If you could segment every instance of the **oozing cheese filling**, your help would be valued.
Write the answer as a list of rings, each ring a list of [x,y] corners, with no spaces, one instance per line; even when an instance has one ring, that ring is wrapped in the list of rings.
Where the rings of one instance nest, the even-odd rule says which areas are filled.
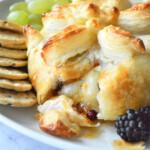
[[[96,70],[97,69],[93,69],[92,71],[88,73],[85,77],[80,80],[63,86],[59,93],[60,95],[64,94],[74,99],[76,103],[82,103],[86,105],[88,105],[93,109],[97,111],[98,111],[98,104],[97,99],[96,97],[99,91],[97,83],[98,83],[98,79],[100,74],[101,73]]]

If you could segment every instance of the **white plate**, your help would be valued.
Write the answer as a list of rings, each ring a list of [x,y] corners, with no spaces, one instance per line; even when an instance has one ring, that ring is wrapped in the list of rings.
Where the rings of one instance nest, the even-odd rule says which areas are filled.
[[[99,128],[102,132],[97,138],[89,139],[82,138],[64,139],[52,136],[45,133],[40,130],[38,125],[38,121],[34,119],[34,116],[36,108],[35,107],[27,108],[14,108],[7,106],[2,106],[1,104],[0,109],[0,121],[6,124],[12,128],[32,138],[44,143],[63,149],[68,150],[81,150],[79,149],[86,150],[112,150],[113,148],[111,143],[112,143],[114,139],[119,139],[119,136],[117,135],[114,127],[109,125],[103,125]],[[6,0],[2,1],[0,0],[0,19],[5,19],[7,15],[9,6],[13,3],[17,1],[18,0]],[[145,147],[150,150],[150,144]]]

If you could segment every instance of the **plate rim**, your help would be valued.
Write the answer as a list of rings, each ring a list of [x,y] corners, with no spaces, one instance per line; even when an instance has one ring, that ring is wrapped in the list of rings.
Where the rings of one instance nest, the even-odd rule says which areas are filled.
[[[53,136],[49,135],[51,136],[46,136],[46,132],[45,134],[41,134],[41,133],[24,126],[20,123],[17,122],[10,118],[6,116],[0,112],[0,122],[4,123],[6,125],[16,131],[28,137],[37,141],[45,144],[51,146],[61,149],[70,150],[75,150],[79,149],[86,150],[99,150],[104,148],[100,146],[102,145],[99,145],[99,148],[92,148],[87,146],[86,143],[81,143],[82,145],[77,144],[79,143],[74,142],[76,143],[73,143],[69,140],[71,139],[68,139],[65,141],[62,139],[58,137]],[[5,3],[9,3],[14,0],[0,0],[0,5],[3,1]],[[16,0],[18,1],[20,1],[18,0]],[[21,1],[23,0],[20,0]]]
[[[25,127],[22,125],[11,119],[7,117],[1,113],[0,116],[0,122],[4,123],[4,124],[13,129],[26,136],[43,143],[47,145],[62,149],[69,150],[70,150],[71,147],[71,150],[83,149],[81,150],[99,150],[96,148],[90,148],[85,145],[79,145],[76,143],[70,143],[70,141],[63,141],[61,138],[53,136],[54,137],[48,137],[37,132],[26,127]]]

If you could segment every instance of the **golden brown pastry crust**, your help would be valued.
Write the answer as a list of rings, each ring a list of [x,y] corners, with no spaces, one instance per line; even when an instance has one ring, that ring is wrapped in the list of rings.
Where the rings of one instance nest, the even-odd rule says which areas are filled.
[[[60,96],[54,97],[45,102],[43,105],[39,105],[38,108],[38,112],[40,116],[40,122],[39,120],[40,127],[42,130],[46,132],[57,136],[66,137],[71,137],[78,136],[80,133],[80,127],[94,127],[99,126],[99,123],[94,123],[87,118],[86,115],[77,112],[75,108],[72,107],[74,101],[66,96],[62,95]]]
[[[25,25],[23,29],[25,40],[26,38],[26,44],[28,48],[28,52],[26,53],[29,53],[31,49],[35,48],[40,41],[42,40],[42,36],[39,32],[34,29],[35,28],[29,25]]]
[[[105,7],[105,6],[101,8],[97,2],[93,1],[86,1],[88,2],[83,2],[66,5],[55,8],[50,12],[44,14],[42,20],[44,25],[44,29],[42,30],[47,30],[50,32],[59,31],[65,28],[70,25],[85,25],[87,21],[91,20],[92,19],[99,19],[99,21],[97,21],[97,24],[100,24],[96,27],[100,27],[101,30],[101,24],[114,24],[116,23],[119,16],[119,9],[112,5]]]
[[[84,52],[87,51],[88,48],[92,47],[92,46],[96,41],[96,37],[94,33],[89,29],[85,27],[72,25],[63,30],[57,34],[49,38],[45,44],[43,45],[42,50],[41,56],[46,64],[49,65],[55,65],[56,67],[63,66],[63,62],[64,64],[67,60],[68,59]],[[69,46],[68,44],[69,42]]]
[[[67,96],[65,95],[59,95],[61,96],[57,96],[47,100],[44,104],[38,106],[38,110],[37,108],[39,115],[40,113],[40,117],[41,117],[45,114],[52,112],[56,113],[53,111],[57,110],[61,110],[63,112],[61,113],[66,113],[67,117],[69,121],[76,124],[81,127],[94,127],[99,126],[99,123],[95,123],[94,121],[94,123],[90,120],[89,120],[85,114],[81,113],[78,112],[75,108],[76,107],[73,107],[75,101]],[[60,113],[59,118],[61,118],[61,114]],[[63,117],[63,114],[62,115]]]
[[[101,44],[100,59],[102,62],[106,67],[104,68],[105,70],[109,68],[113,65],[115,65],[123,62],[134,57],[135,54],[140,53],[144,53],[146,52],[145,47],[142,40],[141,39],[134,36],[129,32],[118,27],[116,27],[111,25],[104,28],[104,29],[99,31],[98,35],[98,39],[100,46]]]
[[[43,103],[46,99],[52,96],[54,91],[59,83],[62,82],[65,84],[73,81],[79,79],[96,66],[99,65],[99,60],[95,58],[94,53],[92,59],[89,58],[90,52],[89,52],[96,43],[97,40],[95,30],[89,27],[89,28],[81,26],[77,26],[73,25],[74,26],[70,26],[59,33],[49,38],[48,40],[38,35],[41,33],[38,33],[34,43],[40,41],[38,45],[34,48],[28,49],[29,57],[28,69],[29,71],[29,76],[33,85],[36,90],[39,103]],[[24,30],[25,35],[26,33],[26,37],[27,41],[29,36],[31,40],[34,36],[34,28],[32,32],[32,27],[28,26]],[[31,46],[32,48],[32,43]]]
[[[140,34],[149,33],[150,31],[149,27],[150,25],[150,2],[148,2],[144,3],[138,4],[128,9],[121,12],[119,17],[117,25],[123,28],[124,29],[129,31],[133,33]]]
[[[109,24],[115,24],[119,16],[119,10],[115,7],[111,5],[107,7],[100,8],[100,1],[86,1],[88,2],[75,3],[58,7],[53,9],[52,11],[43,15],[42,19],[44,27],[40,33],[33,28],[34,27],[26,26],[24,28],[24,33],[26,38],[28,49],[29,62],[28,64],[29,76],[32,83],[37,92],[38,102],[43,103],[44,101],[52,96],[59,83],[67,84],[76,80],[80,79],[91,70],[99,64],[99,60],[93,55],[91,61],[90,55],[92,47],[97,44],[97,39],[96,35],[99,29],[103,28]]]
[[[62,137],[69,138],[77,136],[80,134],[80,127],[79,129],[78,125],[71,123],[67,118],[67,114],[66,116],[65,112],[61,111],[53,111],[49,112],[41,117],[39,124],[40,128],[45,132],[53,135]],[[52,117],[55,117],[54,121],[50,121]]]
[[[110,25],[106,27],[101,31],[100,31],[102,35],[103,36],[105,36],[102,38],[106,38],[102,41],[101,40],[99,44],[102,45],[102,42],[106,42],[107,41],[108,45],[110,41],[110,44],[115,45],[122,46],[129,45],[134,50],[138,52],[143,53],[145,52],[145,48],[142,40],[138,38],[137,38],[134,36],[129,32],[118,27],[112,26],[114,25]]]
[[[127,110],[131,108],[134,109],[138,109],[142,107],[142,106],[146,106],[150,104],[150,100],[149,102],[150,97],[149,93],[150,89],[149,85],[150,83],[150,78],[148,74],[147,74],[150,70],[150,55],[146,54],[140,55],[142,54],[138,55],[137,55],[133,58],[119,65],[119,66],[107,71],[102,75],[100,76],[99,83],[100,91],[97,97],[99,101],[99,116],[98,114],[99,119],[110,120],[115,120],[118,116],[123,115],[126,111]]]

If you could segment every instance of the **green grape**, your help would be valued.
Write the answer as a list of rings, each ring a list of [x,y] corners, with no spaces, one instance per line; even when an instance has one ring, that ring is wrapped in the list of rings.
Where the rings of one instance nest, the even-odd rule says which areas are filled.
[[[54,2],[53,0],[35,0],[28,3],[28,8],[29,12],[33,13],[34,14],[42,14],[47,12],[50,11],[52,6],[53,6]]]
[[[52,9],[53,9],[60,6],[61,5],[56,4],[54,5],[53,5]]]
[[[14,11],[10,13],[7,17],[7,21],[10,22],[18,24],[23,26],[24,25],[29,23],[28,13],[27,13],[24,11]]]
[[[55,5],[59,6],[69,4],[70,2],[70,0],[54,0],[55,4]]]
[[[32,1],[36,1],[34,0],[25,0],[26,3],[28,3]]]
[[[43,26],[39,24],[29,24],[32,26],[37,30],[40,31],[41,30]]]
[[[19,3],[14,3],[14,4],[10,6],[9,10],[10,12],[20,10],[27,12],[28,12],[27,4],[24,2],[17,2]]]
[[[30,14],[29,17],[29,24],[41,24],[42,26],[42,16],[37,14]]]

